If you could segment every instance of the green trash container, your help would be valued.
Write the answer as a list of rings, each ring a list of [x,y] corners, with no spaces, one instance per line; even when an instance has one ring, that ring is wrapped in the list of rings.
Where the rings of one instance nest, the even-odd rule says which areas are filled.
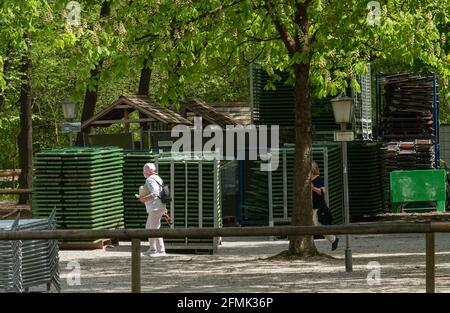
[[[437,211],[441,212],[445,212],[446,194],[446,170],[437,169],[435,170],[406,170],[394,171],[390,173],[390,188],[392,211],[393,213],[397,213],[401,205],[406,202],[410,202],[437,201]]]

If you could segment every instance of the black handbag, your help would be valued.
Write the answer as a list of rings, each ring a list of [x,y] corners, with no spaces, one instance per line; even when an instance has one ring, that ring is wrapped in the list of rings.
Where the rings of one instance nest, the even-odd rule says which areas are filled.
[[[321,202],[317,212],[318,218],[319,223],[323,225],[331,225],[332,223],[332,214],[330,209],[327,205],[325,198],[325,194],[326,193],[322,192],[321,197]]]

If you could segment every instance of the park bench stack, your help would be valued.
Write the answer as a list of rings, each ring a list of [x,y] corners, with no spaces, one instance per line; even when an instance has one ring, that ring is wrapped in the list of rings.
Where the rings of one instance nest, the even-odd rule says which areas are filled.
[[[46,285],[49,292],[52,284],[57,292],[61,292],[59,276],[59,267],[58,244],[56,240],[13,240],[9,241],[0,241],[0,290],[20,292],[27,291],[31,288],[42,285]],[[54,215],[47,219],[36,219],[8,220],[0,221],[0,230],[25,231],[51,230],[55,228],[55,219]]]
[[[148,217],[144,204],[139,201],[135,196],[139,192],[139,187],[145,184],[145,178],[143,175],[143,166],[147,163],[156,163],[157,155],[150,152],[139,152],[125,152],[124,155],[123,181],[124,185],[123,193],[124,207],[124,214],[125,228],[144,228]]]
[[[34,218],[47,216],[56,207],[57,229],[112,229],[124,227],[123,208],[123,155],[121,149],[112,147],[92,148],[69,148],[45,150],[37,154],[34,161],[34,176],[32,209]],[[110,239],[105,238],[92,241],[71,241],[70,244],[85,247],[104,243]]]
[[[173,201],[167,208],[173,224],[169,226],[163,219],[162,223],[162,228],[189,228],[222,227],[221,196],[220,161],[216,160],[211,161],[201,158],[194,160],[176,160],[171,157],[162,155],[157,160],[159,174],[164,181],[164,183],[169,185]],[[212,253],[217,251],[218,245],[220,238],[191,238],[173,239],[165,238],[166,249],[170,249],[204,251]]]

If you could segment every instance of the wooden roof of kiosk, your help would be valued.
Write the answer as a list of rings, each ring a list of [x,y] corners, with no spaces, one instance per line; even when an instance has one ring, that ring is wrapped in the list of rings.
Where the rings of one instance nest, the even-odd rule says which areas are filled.
[[[131,123],[152,123],[156,122],[160,124],[165,124],[168,130],[169,129],[178,124],[182,124],[192,126],[192,123],[188,120],[184,118],[179,114],[167,108],[163,107],[158,103],[145,96],[121,96],[114,103],[83,123],[81,127],[82,131],[84,131],[88,128],[93,127],[106,127],[116,123],[124,123],[126,128]],[[139,119],[128,119],[129,114],[136,110],[141,113]]]
[[[209,124],[215,124],[220,126],[224,128],[227,125],[239,125],[240,123],[238,122],[229,115],[225,113],[221,112],[212,106],[207,104],[201,100],[195,99],[196,100],[182,101],[182,107],[180,112],[185,118],[189,118],[189,113],[192,113],[196,116],[200,116]]]

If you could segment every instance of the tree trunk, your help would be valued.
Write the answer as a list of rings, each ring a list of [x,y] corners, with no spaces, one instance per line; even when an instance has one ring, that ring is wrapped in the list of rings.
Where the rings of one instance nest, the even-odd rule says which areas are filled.
[[[138,95],[147,96],[149,95],[149,91],[151,78],[152,71],[151,66],[152,57],[148,58],[146,58],[143,63],[143,67],[141,71],[139,85],[138,91]],[[149,122],[142,122],[141,121],[140,126],[143,130],[147,130],[149,128],[148,123]],[[141,112],[139,112],[139,118],[146,118],[146,116]]]
[[[292,225],[312,225],[312,194],[310,177],[312,154],[312,122],[309,77],[309,64],[295,64],[295,78],[294,95],[296,120],[295,129],[296,129],[295,150],[294,181],[294,209],[292,213]],[[313,240],[313,236],[290,236],[289,253],[306,257],[317,255],[318,253]]]
[[[98,64],[96,65],[95,69],[91,70],[90,75],[90,80],[94,81],[94,88],[91,90],[87,89],[86,91],[81,119],[81,123],[82,123],[93,117],[98,96],[99,82],[101,70],[102,70],[103,60],[99,60]],[[100,13],[100,19],[109,17],[111,14],[110,5],[110,1],[104,1],[102,5]],[[90,128],[84,130],[77,135],[76,144],[78,146],[83,146],[83,133],[90,134]]]
[[[95,69],[91,70],[90,75],[91,75],[90,79],[94,81],[94,89],[92,90],[87,89],[84,100],[83,109],[81,119],[81,123],[83,123],[92,117],[93,117],[98,96],[100,74],[103,62],[104,61],[100,60]],[[76,145],[79,146],[83,146],[83,134],[81,131],[77,136]],[[83,130],[84,133],[90,133],[90,128]]]
[[[31,39],[29,34],[27,34],[25,40],[26,40],[27,50],[22,57],[21,70],[22,79],[20,97],[20,102],[21,106],[20,117],[21,128],[18,136],[19,162],[21,173],[19,177],[19,189],[27,189],[31,188],[32,182],[32,133],[32,90],[31,79],[32,72],[31,49]],[[24,204],[29,203],[30,198],[28,194],[20,194],[18,204]]]
[[[138,95],[148,96],[149,92],[150,83],[152,71],[151,66],[151,58],[146,58],[143,63],[143,67],[141,71],[139,84]]]
[[[12,54],[12,49],[10,45],[8,45],[4,64],[3,69],[3,74],[5,78],[6,83],[5,90],[2,90],[4,91],[0,93],[0,111],[1,113],[3,109],[5,104],[6,96],[5,98],[6,89],[7,89],[10,82],[10,79],[8,79],[9,73],[11,69],[11,65],[12,61],[11,62]]]

